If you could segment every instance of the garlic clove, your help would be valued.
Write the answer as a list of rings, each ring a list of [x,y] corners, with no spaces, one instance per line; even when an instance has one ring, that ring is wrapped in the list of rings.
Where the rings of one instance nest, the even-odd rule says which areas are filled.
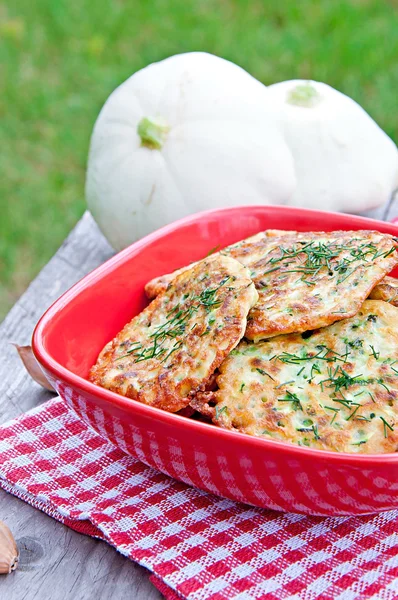
[[[38,363],[33,353],[31,346],[20,346],[16,343],[12,345],[14,345],[26,369],[33,380],[46,389],[50,391],[55,392],[54,388],[48,380]]]
[[[14,538],[9,528],[4,522],[0,521],[0,574],[5,574],[15,570],[18,566],[19,552]]]

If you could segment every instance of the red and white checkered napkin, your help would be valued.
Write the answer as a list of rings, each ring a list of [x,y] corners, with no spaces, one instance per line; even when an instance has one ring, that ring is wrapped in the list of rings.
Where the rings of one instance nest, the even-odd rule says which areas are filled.
[[[152,580],[167,598],[186,598],[198,600],[240,599],[311,600],[316,598],[350,600],[358,598],[391,599],[398,597],[398,510],[376,516],[327,518],[278,513],[254,508],[216,497],[181,484],[134,459],[104,440],[69,411],[61,399],[56,398],[0,428],[0,486],[80,532],[104,539],[122,553],[155,573]]]

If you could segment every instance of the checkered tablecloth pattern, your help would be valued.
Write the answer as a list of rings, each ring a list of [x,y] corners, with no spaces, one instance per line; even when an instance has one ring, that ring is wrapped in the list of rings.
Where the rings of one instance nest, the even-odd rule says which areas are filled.
[[[349,600],[368,598],[383,600],[398,598],[398,510],[367,517],[313,517],[267,511],[232,502],[189,487],[162,474],[127,455],[100,437],[69,410],[61,399],[56,398],[0,428],[0,485],[9,492],[25,500],[66,525],[79,531],[105,540],[120,552],[153,572],[152,581],[167,598],[188,598],[192,600],[249,600],[253,599],[290,600],[312,599]]]

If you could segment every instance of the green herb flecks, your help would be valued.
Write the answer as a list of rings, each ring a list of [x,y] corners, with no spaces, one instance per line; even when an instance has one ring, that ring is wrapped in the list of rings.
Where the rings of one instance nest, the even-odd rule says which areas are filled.
[[[206,258],[214,254],[215,253],[220,249],[220,245],[216,245],[216,246],[210,249],[205,258]]]
[[[198,296],[191,296],[185,293],[182,300],[166,313],[166,321],[161,325],[154,327],[153,333],[149,335],[150,345],[144,346],[138,342],[128,350],[127,355],[132,357],[135,363],[155,358],[164,363],[171,355],[182,347],[182,341],[179,339],[185,334],[187,326],[190,321],[203,305],[207,310],[211,308],[216,309],[221,305],[222,301],[217,295],[218,290],[228,282],[232,278],[226,275],[215,288],[204,289]],[[201,337],[210,333],[211,325],[215,323],[215,316],[211,314],[207,328],[199,335]],[[172,339],[176,340],[171,348],[168,349],[165,342]],[[197,324],[190,327],[190,331],[194,330]]]
[[[271,380],[275,381],[275,379],[268,373],[264,370],[260,368],[256,368],[256,372],[257,370],[261,375],[269,377]]]
[[[315,440],[319,440],[320,438],[318,431],[317,425],[312,425],[312,430],[314,434]]]
[[[358,349],[362,347],[363,345],[363,340],[359,338],[358,338],[354,340],[344,339],[344,343],[348,346],[353,349]]]
[[[176,341],[173,346],[169,351],[164,358],[162,358],[161,362],[165,362],[173,353],[180,349],[183,345],[181,341]]]
[[[323,407],[327,410],[333,411],[334,413],[333,417],[330,423],[331,426],[334,422],[337,416],[341,409],[332,407],[326,406]]]
[[[215,408],[216,418],[218,419],[220,415],[224,412],[227,414],[228,414],[228,410],[227,406],[225,406],[220,409],[219,409],[217,405]]]
[[[328,363],[341,362],[345,363],[350,353],[348,350],[343,355],[321,344],[315,347],[319,351],[313,354],[305,350],[301,355],[284,352],[275,358],[285,364],[294,364],[298,365],[304,362],[315,360],[322,360],[328,362]]]
[[[292,403],[292,409],[296,411],[300,409],[303,410],[303,408],[300,400],[297,395],[289,391],[287,391],[285,397],[283,398],[278,398],[277,401],[280,402],[288,402]]]
[[[203,290],[199,296],[197,297],[200,304],[206,307],[218,307],[222,304],[222,299],[216,298],[216,294],[218,290],[228,282],[232,278],[229,276],[225,276],[217,287]]]
[[[283,382],[276,386],[275,389],[278,389],[285,386],[289,385],[296,382],[293,380],[288,380],[290,381]]]
[[[135,352],[142,348],[142,344],[139,342],[134,342],[126,352],[126,353],[116,359],[116,360],[120,360],[124,358],[128,357]]]
[[[351,401],[343,398],[336,398],[335,397],[331,398],[332,401],[342,405],[344,408],[349,409],[351,408]]]
[[[384,437],[387,438],[388,436],[388,430],[393,431],[394,431],[394,427],[387,422],[384,418],[384,417],[381,416],[379,417],[383,423],[384,433]]]
[[[348,421],[352,419],[356,414],[361,405],[362,404],[352,402],[351,405],[356,407],[354,409],[346,419],[346,421]]]
[[[368,383],[373,383],[374,379],[365,379],[362,374],[357,375],[353,376],[349,375],[341,366],[338,366],[332,376],[330,373],[328,378],[320,382],[323,384],[327,384],[327,387],[332,388],[334,393],[337,394],[343,389],[348,390],[348,388],[356,384],[361,385],[365,385]]]
[[[374,347],[373,345],[369,345],[371,349],[373,357],[376,359],[374,360],[378,360],[380,355],[380,352],[376,352]]]
[[[337,277],[337,284],[343,283],[349,277],[355,273],[359,265],[367,266],[380,257],[386,257],[396,250],[394,246],[386,252],[379,251],[376,245],[371,242],[362,242],[357,237],[352,240],[343,244],[334,241],[330,242],[315,241],[294,243],[288,246],[279,247],[280,254],[271,258],[267,264],[270,268],[264,270],[264,275],[270,274],[284,266],[293,266],[283,271],[287,273],[296,272],[302,274],[301,281],[309,286],[314,282],[308,278],[315,279],[322,270],[327,272],[327,275]]]
[[[321,374],[321,371],[318,364],[314,363],[311,367],[310,377],[308,381],[308,383],[311,383],[314,378],[316,374]]]

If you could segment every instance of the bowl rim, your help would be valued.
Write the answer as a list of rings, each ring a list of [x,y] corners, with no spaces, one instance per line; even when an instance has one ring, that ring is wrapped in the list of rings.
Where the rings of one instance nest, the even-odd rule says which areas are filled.
[[[138,413],[145,417],[153,418],[168,425],[175,426],[184,423],[188,431],[231,441],[238,447],[250,447],[257,450],[271,451],[284,454],[291,458],[315,459],[331,463],[335,466],[370,467],[384,463],[398,463],[398,453],[372,454],[361,454],[331,451],[305,447],[279,440],[261,438],[221,428],[211,424],[187,418],[128,398],[94,384],[64,367],[50,355],[46,348],[44,340],[47,327],[51,326],[52,319],[90,285],[102,279],[116,268],[132,259],[137,254],[152,243],[177,230],[186,225],[196,223],[210,216],[221,216],[238,214],[243,211],[259,213],[265,210],[269,213],[288,213],[317,216],[326,219],[330,216],[341,218],[357,225],[363,225],[365,229],[377,229],[380,225],[395,229],[398,236],[398,224],[355,215],[279,205],[242,205],[231,207],[214,209],[198,212],[175,221],[147,235],[111,257],[82,278],[59,297],[44,313],[35,326],[32,337],[32,347],[35,357],[43,368],[51,373],[54,378],[66,383],[73,388],[83,391],[108,403],[123,411]]]

